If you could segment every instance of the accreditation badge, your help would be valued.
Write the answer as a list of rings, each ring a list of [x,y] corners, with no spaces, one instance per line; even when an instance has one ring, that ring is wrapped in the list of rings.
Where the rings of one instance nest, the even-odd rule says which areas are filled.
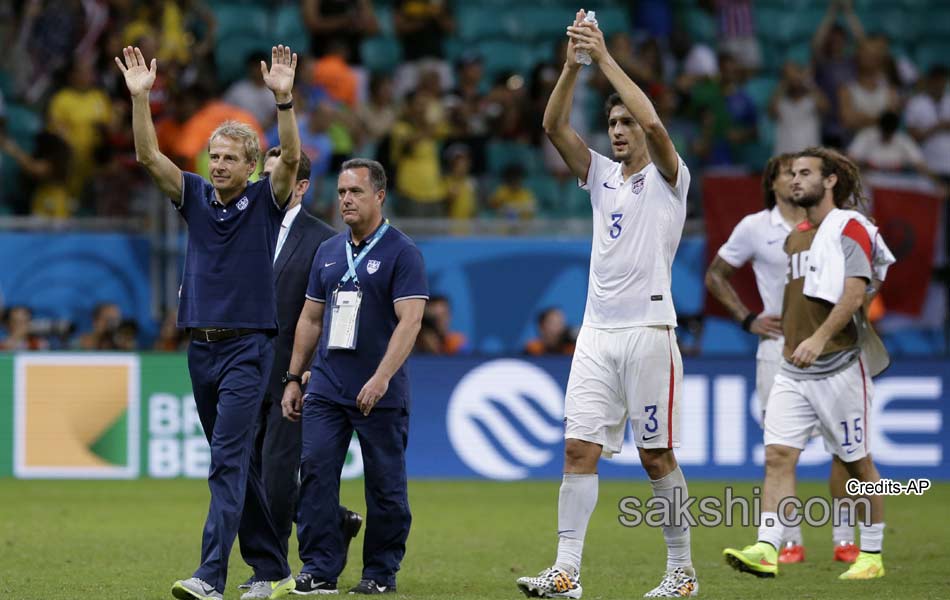
[[[360,291],[343,291],[335,290],[332,297],[330,328],[328,340],[328,350],[356,350],[358,320],[362,295]]]

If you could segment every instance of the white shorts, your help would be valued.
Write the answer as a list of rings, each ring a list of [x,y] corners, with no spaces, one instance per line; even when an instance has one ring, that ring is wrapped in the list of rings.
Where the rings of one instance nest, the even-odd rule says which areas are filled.
[[[865,371],[860,358],[847,368],[829,377],[820,379],[800,380],[793,379],[782,373],[777,374],[768,402],[768,410],[765,416],[764,445],[777,444],[803,449],[816,427],[824,439],[826,451],[838,456],[843,462],[853,462],[869,454],[868,419],[873,390],[871,379]]]
[[[672,328],[665,326],[646,326],[615,330],[605,330],[582,327],[578,337],[567,388],[565,406],[565,438],[582,440],[602,445],[605,458],[621,451],[628,417],[632,424],[637,446],[641,448],[671,448],[679,446],[679,419],[683,373],[681,357]]]
[[[757,397],[759,404],[759,414],[764,418],[770,393],[776,377],[780,370],[782,362],[781,356],[777,359],[756,359],[756,387]]]

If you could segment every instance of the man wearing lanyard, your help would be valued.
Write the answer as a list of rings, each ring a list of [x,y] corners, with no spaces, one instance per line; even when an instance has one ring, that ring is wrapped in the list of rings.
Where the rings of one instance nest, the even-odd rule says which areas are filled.
[[[156,59],[147,64],[139,48],[125,47],[122,59],[115,57],[132,98],[132,117],[136,156],[165,195],[169,196],[189,226],[188,249],[181,285],[178,327],[189,330],[192,340],[188,350],[188,364],[198,416],[210,445],[209,485],[211,501],[203,533],[200,565],[191,578],[176,581],[171,594],[181,600],[220,600],[226,585],[229,554],[240,528],[242,552],[254,570],[255,583],[241,599],[276,598],[288,594],[295,586],[271,518],[259,472],[250,463],[254,435],[273,355],[272,336],[277,332],[275,286],[260,283],[273,281],[273,257],[283,213],[292,194],[300,153],[300,140],[293,109],[292,91],[297,58],[286,46],[273,47],[270,69],[261,61],[264,82],[276,97],[281,156],[269,178],[252,184],[247,180],[257,165],[260,153],[258,135],[246,124],[229,121],[216,128],[208,142],[211,183],[193,173],[184,173],[159,150],[149,108],[149,92],[156,78]]]
[[[360,595],[396,592],[396,575],[405,550],[411,519],[408,503],[405,459],[408,431],[409,385],[405,364],[420,328],[428,292],[422,256],[412,241],[382,218],[382,206],[385,200],[386,175],[378,161],[353,159],[344,163],[337,183],[341,215],[349,230],[323,243],[314,258],[304,307],[297,325],[282,406],[284,415],[293,421],[303,418],[303,446],[301,460],[301,500],[298,516],[298,536],[303,569],[296,582],[297,594],[335,593],[343,562],[344,537],[338,525],[340,475],[354,429],[359,439],[364,466],[367,508],[361,582],[349,591]],[[302,395],[301,376],[312,356],[313,360],[306,396]]]

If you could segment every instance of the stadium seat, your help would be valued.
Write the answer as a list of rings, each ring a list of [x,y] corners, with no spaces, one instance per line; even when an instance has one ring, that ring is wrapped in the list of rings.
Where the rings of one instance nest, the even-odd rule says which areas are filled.
[[[745,90],[752,99],[759,111],[765,111],[775,89],[778,79],[771,76],[763,76],[752,79],[745,84]]]
[[[517,21],[516,13],[507,11],[503,14],[499,14],[499,10],[495,8],[482,6],[478,3],[471,3],[460,6],[456,14],[458,26],[458,35],[463,41],[472,42],[495,38],[509,38],[514,32],[511,24]]]
[[[929,14],[919,20],[916,12],[906,10],[898,6],[880,7],[860,15],[867,31],[871,33],[882,33],[892,40],[899,42],[911,39],[923,32],[921,26],[932,23]],[[931,29],[947,36],[946,21]],[[941,13],[934,13],[935,18]],[[939,17],[934,20],[939,23]]]
[[[231,36],[240,36],[258,38],[266,40],[269,35],[269,15],[267,9],[259,6],[238,4],[222,4],[213,9],[217,25],[216,38],[222,41]]]
[[[221,84],[227,85],[243,76],[247,57],[254,52],[270,53],[272,45],[266,36],[254,37],[240,35],[236,36],[224,37],[219,36],[216,47],[215,58],[218,69],[218,77]]]
[[[532,174],[544,170],[540,155],[540,150],[529,145],[512,142],[494,141],[487,145],[487,157],[488,169],[492,174],[500,175],[507,165],[518,164],[524,168],[526,174]]]
[[[939,9],[928,11],[926,15],[922,17],[918,15],[916,26],[916,33],[920,36],[937,39],[941,38],[945,39],[950,33],[950,7],[944,6]],[[950,62],[949,58],[946,62]]]
[[[715,47],[717,36],[716,25],[712,16],[703,10],[697,8],[686,10],[683,14],[683,25],[693,41],[706,43]]]
[[[41,115],[29,108],[19,104],[12,103],[7,106],[6,121],[7,132],[13,140],[27,152],[32,152],[34,148],[35,136],[43,129],[43,120]]]
[[[373,7],[376,15],[379,28],[380,35],[387,36],[395,36],[395,31],[393,19],[393,7],[381,5]]]
[[[598,22],[598,26],[604,33],[608,37],[617,33],[629,31],[631,28],[631,22],[628,11],[620,6],[604,6],[600,7],[594,6],[590,8],[596,11],[596,17]]]
[[[557,181],[552,177],[546,174],[536,174],[526,178],[525,184],[533,193],[538,201],[539,208],[539,212],[547,215],[556,216],[560,213],[561,196]]]
[[[731,356],[750,356],[755,353],[758,338],[743,331],[740,325],[729,319],[706,316],[703,321],[703,327],[700,346],[701,354],[708,356],[722,355]]]
[[[287,45],[299,53],[309,53],[310,41],[310,35],[304,24],[299,5],[282,6],[277,10],[274,29],[274,39],[280,43]]]
[[[401,47],[399,42],[396,38],[390,37],[376,36],[363,41],[361,45],[361,54],[364,64],[369,71],[374,72],[393,72],[401,61]]]
[[[486,76],[490,81],[499,74],[506,72],[514,72],[527,75],[534,64],[534,57],[529,47],[509,40],[482,40],[477,45],[477,50],[482,56]]]
[[[565,34],[565,28],[570,24],[574,14],[571,10],[565,7],[557,6],[550,7],[545,10],[538,10],[535,6],[518,8],[516,13],[521,32],[524,37],[534,40],[549,40],[558,39]]]
[[[950,64],[950,41],[945,40],[928,40],[918,44],[916,55],[916,66],[923,72],[934,65],[941,64],[946,65]]]

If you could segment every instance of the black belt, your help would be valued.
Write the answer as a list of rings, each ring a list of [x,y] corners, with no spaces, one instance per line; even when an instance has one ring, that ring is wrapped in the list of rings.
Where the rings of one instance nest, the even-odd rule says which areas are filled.
[[[207,328],[203,329],[195,328],[191,328],[190,333],[191,339],[195,341],[209,342],[209,343],[222,341],[256,333],[263,333],[264,330],[259,329],[239,328]]]

